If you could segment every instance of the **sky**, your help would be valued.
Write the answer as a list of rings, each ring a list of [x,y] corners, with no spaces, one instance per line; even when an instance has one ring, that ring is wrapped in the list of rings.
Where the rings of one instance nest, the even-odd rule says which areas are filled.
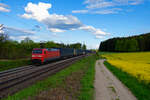
[[[59,43],[63,43],[67,44],[79,42],[83,44],[86,44],[88,49],[98,49],[100,42],[114,37],[124,37],[146,33],[150,32],[150,19],[149,21],[150,15],[150,0],[0,0],[0,24],[4,25],[3,32],[0,30],[0,34],[4,33],[8,34],[10,39],[20,41],[27,37],[28,37],[36,42],[45,41],[54,41]]]

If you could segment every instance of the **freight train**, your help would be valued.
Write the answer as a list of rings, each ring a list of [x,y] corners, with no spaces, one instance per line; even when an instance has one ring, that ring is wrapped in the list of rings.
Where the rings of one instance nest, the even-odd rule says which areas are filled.
[[[35,64],[42,64],[46,62],[54,60],[59,59],[67,58],[75,56],[84,55],[90,53],[92,53],[92,51],[88,50],[77,49],[69,48],[34,48],[32,51],[32,56],[31,60],[32,58],[32,63]]]

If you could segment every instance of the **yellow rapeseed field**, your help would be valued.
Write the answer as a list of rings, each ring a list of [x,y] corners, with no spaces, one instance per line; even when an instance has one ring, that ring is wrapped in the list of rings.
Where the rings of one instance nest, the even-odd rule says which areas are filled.
[[[102,54],[102,58],[103,57],[107,58],[107,61],[111,64],[115,66],[132,75],[137,78],[137,79],[141,81],[142,80],[143,82],[143,79],[146,83],[150,83],[150,52],[140,52],[138,53],[114,53]]]

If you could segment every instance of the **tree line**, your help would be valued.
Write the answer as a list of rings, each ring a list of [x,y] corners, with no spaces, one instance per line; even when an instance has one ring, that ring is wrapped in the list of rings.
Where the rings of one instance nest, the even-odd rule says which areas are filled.
[[[115,38],[109,39],[100,43],[99,51],[103,51],[114,52],[131,52],[146,51],[150,51],[150,33],[145,33],[147,34],[142,34],[140,35],[127,37]]]
[[[39,42],[35,42],[29,38],[28,37],[23,40],[20,42],[12,40],[10,40],[8,35],[4,34],[0,34],[0,59],[14,59],[25,58],[29,58],[31,57],[31,53],[33,48],[71,48],[82,49],[86,49],[86,45],[84,44],[79,43],[69,44],[60,43],[56,43],[52,41],[42,42],[43,43]]]

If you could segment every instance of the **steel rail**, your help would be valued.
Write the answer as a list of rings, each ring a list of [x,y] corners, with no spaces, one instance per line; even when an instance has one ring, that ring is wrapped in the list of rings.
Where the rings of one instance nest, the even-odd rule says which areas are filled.
[[[83,57],[85,56],[77,56],[79,57],[75,57],[60,61],[50,64],[41,66],[36,68],[35,69],[30,71],[26,73],[23,73],[25,70],[23,72],[22,70],[22,75],[16,74],[16,76],[6,80],[1,80],[0,83],[0,98],[6,97],[8,94],[12,94],[10,89],[20,84],[29,80],[31,80],[35,78],[36,76],[37,78],[49,72],[51,74],[56,72],[60,70],[65,68],[65,67],[70,65],[74,62],[82,58]]]
[[[30,65],[29,66],[25,66],[20,68],[16,68],[6,71],[0,72],[0,78],[13,74],[22,72],[23,71],[31,69],[35,67],[36,66]]]

